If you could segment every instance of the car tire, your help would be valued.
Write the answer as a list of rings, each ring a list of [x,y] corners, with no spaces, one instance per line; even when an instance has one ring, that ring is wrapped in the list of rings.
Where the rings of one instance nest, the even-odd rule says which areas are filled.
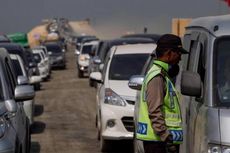
[[[101,152],[108,152],[110,149],[110,145],[111,145],[109,140],[107,140],[103,139],[101,135],[100,136],[100,148]]]
[[[83,78],[84,74],[83,75],[83,71],[79,70],[78,71],[78,76],[79,78]]]
[[[94,81],[91,79],[89,79],[89,85],[90,87],[94,87],[95,85],[94,86]]]
[[[26,133],[27,131],[26,138],[26,153],[30,153],[31,145],[31,136],[30,127],[29,120],[28,118],[26,122],[28,123],[26,123],[27,129],[27,130]]]

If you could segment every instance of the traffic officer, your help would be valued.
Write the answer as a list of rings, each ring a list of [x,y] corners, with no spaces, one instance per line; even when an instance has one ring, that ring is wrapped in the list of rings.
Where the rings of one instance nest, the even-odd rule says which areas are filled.
[[[177,65],[181,59],[181,54],[188,53],[182,46],[181,40],[178,36],[170,34],[166,34],[161,36],[157,43],[156,53],[157,59],[154,61],[152,66],[149,70],[144,80],[141,91],[140,106],[139,111],[138,122],[138,126],[136,132],[136,138],[143,141],[145,153],[179,153],[179,144],[181,144],[183,139],[182,124],[181,114],[178,96],[178,94],[172,81],[172,76],[169,76],[169,71],[174,71],[172,67],[179,67]]]

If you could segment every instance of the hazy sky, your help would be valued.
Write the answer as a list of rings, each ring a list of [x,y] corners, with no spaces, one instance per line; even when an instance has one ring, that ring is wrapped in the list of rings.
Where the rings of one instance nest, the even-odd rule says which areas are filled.
[[[166,33],[171,32],[171,18],[191,18],[203,16],[217,15],[224,14],[228,14],[230,10],[224,2],[220,0],[3,0],[0,6],[0,16],[1,22],[0,27],[1,33],[27,32],[36,25],[41,23],[41,20],[45,18],[60,17],[65,17],[71,20],[79,20],[87,18],[91,19],[93,27],[100,33],[102,33],[106,36],[117,36],[128,31],[142,32],[144,27],[147,27],[149,33]]]

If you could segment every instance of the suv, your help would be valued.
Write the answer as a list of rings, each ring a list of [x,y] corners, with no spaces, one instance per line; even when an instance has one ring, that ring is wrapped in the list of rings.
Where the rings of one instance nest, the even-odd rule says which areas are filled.
[[[28,80],[28,78],[25,68],[24,63],[20,56],[16,54],[10,54],[11,61],[12,61],[15,72],[17,77],[19,76],[23,76],[27,78]],[[30,100],[24,101],[23,103],[23,107],[27,117],[28,117],[30,124],[31,126],[33,122],[33,118],[34,104],[34,99],[32,99]]]
[[[50,59],[51,68],[60,68],[65,69],[66,66],[65,53],[61,45],[59,44],[61,43],[55,42],[48,42],[43,45],[47,48],[47,49]]]
[[[5,49],[1,48],[0,51],[0,78],[1,76],[0,83],[0,127],[1,131],[0,136],[0,153],[14,153],[16,152],[29,153],[30,149],[30,137],[29,122],[27,118],[23,109],[23,101],[33,99],[35,94],[32,86],[28,85],[22,85],[28,83],[28,79],[22,76],[16,77],[9,55]]]
[[[100,146],[102,151],[108,150],[108,145],[111,140],[133,139],[133,130],[134,132],[133,119],[134,107],[136,95],[136,91],[129,88],[128,83],[130,76],[140,74],[141,71],[148,57],[156,47],[156,44],[134,44],[128,45],[114,46],[109,52],[105,60],[105,65],[103,69],[102,74],[99,72],[95,72],[91,73],[90,78],[100,83],[98,88],[97,95],[96,121],[97,125],[98,133],[98,137],[100,140]]]

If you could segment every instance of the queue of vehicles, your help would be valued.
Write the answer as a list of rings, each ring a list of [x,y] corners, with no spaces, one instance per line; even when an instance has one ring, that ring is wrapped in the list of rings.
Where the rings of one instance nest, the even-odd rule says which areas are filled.
[[[31,144],[31,127],[33,124],[35,100],[35,90],[40,90],[41,82],[49,79],[51,74],[51,69],[58,67],[59,68],[65,68],[65,56],[62,55],[63,51],[59,41],[53,41],[51,46],[51,42],[32,48],[27,45],[22,44],[14,42],[5,35],[0,35],[0,69],[1,73],[0,78],[0,124],[0,153],[29,153]],[[59,58],[60,55],[63,61],[61,66],[53,62]],[[52,55],[53,51],[55,55],[55,60],[54,61]],[[52,49],[53,46],[57,48]],[[61,55],[58,53],[61,52]]]
[[[183,111],[184,142],[181,148],[181,152],[192,153],[210,152],[211,153],[226,153],[230,152],[230,137],[228,131],[228,126],[230,122],[229,107],[230,87],[228,83],[230,64],[227,64],[229,60],[229,23],[230,15],[194,19],[186,29],[183,39],[183,46],[191,53],[188,55],[184,55],[180,64],[181,72],[176,79],[176,85],[180,90],[183,95],[181,98],[181,106]],[[154,46],[149,54],[149,57],[145,64],[142,65],[139,72],[129,72],[132,68],[129,63],[124,63],[116,57],[116,52],[122,54],[128,52],[128,48],[132,46],[132,52],[137,54],[138,47],[138,43],[130,44],[113,44],[106,52],[103,48],[104,44],[108,44],[112,40],[100,40],[97,46],[91,51],[89,66],[89,85],[97,88],[96,101],[96,121],[98,137],[102,151],[106,151],[112,143],[111,140],[134,139],[134,153],[144,153],[141,141],[135,140],[134,131],[137,128],[136,123],[138,115],[139,102],[139,98],[140,91],[144,77],[151,65],[152,61],[156,58],[154,52]],[[151,44],[154,45],[160,36],[152,37],[157,39],[149,43],[141,44],[143,45],[138,51],[144,53],[144,48]],[[144,34],[129,36],[123,36],[122,39],[146,37]],[[125,80],[122,79],[123,74],[129,73]],[[119,64],[114,64],[117,59]],[[132,61],[133,65],[137,63]],[[122,84],[123,81],[127,83]],[[130,89],[127,88],[129,85]]]

